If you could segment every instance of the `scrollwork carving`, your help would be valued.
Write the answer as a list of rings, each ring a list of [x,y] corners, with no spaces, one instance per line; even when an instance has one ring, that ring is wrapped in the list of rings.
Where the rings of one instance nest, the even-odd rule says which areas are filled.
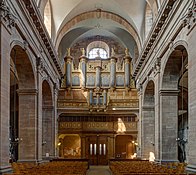
[[[190,8],[189,9],[183,20],[183,24],[184,28],[186,25],[189,30],[192,26],[193,26],[196,21],[196,0],[193,0],[193,6]]]
[[[3,19],[6,23],[7,21],[7,26],[11,28],[14,27],[15,27],[15,18],[13,14],[11,12],[8,6],[6,5],[4,1],[0,2],[0,18]]]

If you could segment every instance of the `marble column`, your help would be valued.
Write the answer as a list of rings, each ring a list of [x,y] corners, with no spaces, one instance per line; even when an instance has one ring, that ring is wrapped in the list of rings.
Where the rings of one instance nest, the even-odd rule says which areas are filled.
[[[188,51],[188,95],[188,139],[188,155],[187,153],[188,170],[190,170],[196,172],[196,77],[195,79],[196,71],[196,51],[195,46],[196,42],[195,38],[196,28],[195,26],[188,37],[188,46],[189,44]]]
[[[112,57],[110,60],[110,88],[113,88],[111,89],[115,88],[116,78],[116,58]]]
[[[155,160],[159,161],[160,159],[160,96],[159,92],[160,86],[160,66],[158,62],[155,66],[154,75],[155,92],[154,96],[155,104],[155,112],[154,110],[155,114]]]
[[[35,89],[20,89],[16,92],[18,92],[19,100],[19,139],[20,137],[18,156],[18,161],[31,161],[36,162],[37,160],[37,112],[38,107],[37,104],[37,90]]]
[[[141,133],[142,129],[142,109],[141,111],[142,107],[142,98],[143,100],[142,91],[142,87],[140,86],[138,87],[138,91],[139,107],[139,113],[137,125],[138,131],[138,148],[137,157],[141,157],[142,153],[141,154],[142,150],[141,148],[142,142],[142,138],[141,140],[142,136],[142,131]]]
[[[82,89],[85,89],[86,85],[86,70],[87,72],[86,67],[86,59],[88,58],[84,57],[82,57],[80,58],[81,72],[81,85]]]
[[[176,140],[178,136],[178,95],[179,91],[177,90],[160,90],[160,160],[164,162],[165,161],[178,161],[178,155],[177,142]]]
[[[142,148],[142,158],[145,159],[149,159],[149,153],[152,152],[154,153],[154,149],[155,135],[155,123],[154,110],[154,106],[143,106],[142,109],[142,138],[141,136],[142,141],[142,145],[141,150]]]
[[[0,97],[1,95],[0,102],[0,136],[1,134],[0,141],[0,174],[4,172],[7,172],[11,170],[11,166],[9,163],[9,129],[10,109],[10,51],[10,41],[9,43],[11,36],[11,28],[6,28],[7,25],[4,23],[8,22],[7,19],[2,16],[1,18],[0,27],[0,36],[1,34],[0,41]],[[0,2],[0,7],[4,4],[1,0]],[[7,12],[2,10],[0,13],[2,14]]]
[[[54,156],[57,157],[58,155],[58,141],[59,143],[58,134],[58,120],[57,122],[58,118],[57,109],[58,105],[57,107],[58,92],[59,89],[57,87],[55,83],[54,90],[54,101],[53,99],[54,108],[53,113],[54,111]]]
[[[43,140],[42,147],[42,156],[45,157],[46,157],[46,153],[49,154],[50,157],[54,157],[54,146],[55,142],[54,137],[55,130],[54,125],[54,119],[55,117],[53,115],[53,106],[43,106],[42,111],[43,109],[43,114],[42,125],[43,131],[42,136]]]
[[[38,93],[38,100],[37,104],[39,107],[37,110],[38,119],[37,120],[37,128],[38,126],[37,135],[37,140],[38,144],[37,142],[38,150],[38,161],[41,161],[42,159],[42,82],[43,72],[44,68],[42,63],[42,59],[38,57],[37,60],[37,85],[39,90]]]

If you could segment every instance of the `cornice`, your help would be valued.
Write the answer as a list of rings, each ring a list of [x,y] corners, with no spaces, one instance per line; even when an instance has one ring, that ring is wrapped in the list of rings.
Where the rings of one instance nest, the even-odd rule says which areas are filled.
[[[9,28],[15,27],[15,18],[11,12],[9,8],[5,3],[3,0],[1,3],[0,1],[0,21],[2,22],[4,21],[7,25]]]
[[[61,77],[63,76],[63,74],[58,57],[53,45],[46,29],[44,25],[43,21],[34,1],[30,0],[21,0],[17,2],[19,2],[23,8],[25,7],[29,14],[29,17],[32,19],[33,23],[35,26],[40,35],[41,38],[45,46],[48,51],[49,54]]]
[[[177,0],[166,0],[163,5],[162,9],[160,10],[159,15],[156,22],[153,26],[147,39],[145,43],[142,51],[139,58],[138,59],[134,67],[133,72],[133,77],[135,78],[137,75],[148,56],[150,52],[153,48],[154,43],[156,42],[159,37],[158,36],[166,22],[168,17],[170,13],[174,8],[174,4],[178,2],[179,4],[179,1]]]

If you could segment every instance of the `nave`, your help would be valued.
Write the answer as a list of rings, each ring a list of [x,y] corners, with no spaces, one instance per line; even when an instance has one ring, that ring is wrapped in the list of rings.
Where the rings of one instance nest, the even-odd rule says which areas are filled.
[[[84,160],[82,161],[78,159],[78,160],[73,161],[62,159],[51,161],[40,164],[28,163],[12,163],[13,171],[13,173],[7,174],[4,175],[38,175],[36,174],[43,175],[174,175],[172,174],[180,175],[184,175],[193,174],[191,173],[186,171],[185,166],[186,168],[186,163],[167,163],[159,164],[143,160],[120,160],[116,159],[110,160],[109,165],[107,166],[89,166],[89,164],[88,160]]]

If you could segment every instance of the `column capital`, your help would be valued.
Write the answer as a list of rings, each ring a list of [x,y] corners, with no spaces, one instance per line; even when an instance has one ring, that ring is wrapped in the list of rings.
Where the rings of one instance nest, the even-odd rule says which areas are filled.
[[[80,56],[79,59],[80,62],[85,62],[86,63],[88,58],[85,56]]]
[[[130,63],[132,59],[130,56],[126,56],[124,57],[125,63]]]
[[[33,89],[27,88],[28,89],[25,88],[23,89],[18,89],[17,91],[18,95],[35,95],[39,92],[38,91],[37,89]]]
[[[110,60],[111,63],[116,63],[117,59],[116,57],[111,57]]]
[[[159,91],[159,94],[162,96],[178,96],[178,95],[180,91],[179,90],[171,89],[163,89]]]
[[[15,27],[15,25],[16,21],[14,16],[11,12],[9,8],[5,3],[3,0],[1,3],[0,1],[0,15],[4,21],[5,22],[6,22],[8,27],[10,28]]]
[[[153,106],[142,106],[142,110],[145,111],[154,111],[155,109],[155,107]]]
[[[70,63],[72,63],[73,57],[71,56],[66,56],[65,58],[65,62]]]

